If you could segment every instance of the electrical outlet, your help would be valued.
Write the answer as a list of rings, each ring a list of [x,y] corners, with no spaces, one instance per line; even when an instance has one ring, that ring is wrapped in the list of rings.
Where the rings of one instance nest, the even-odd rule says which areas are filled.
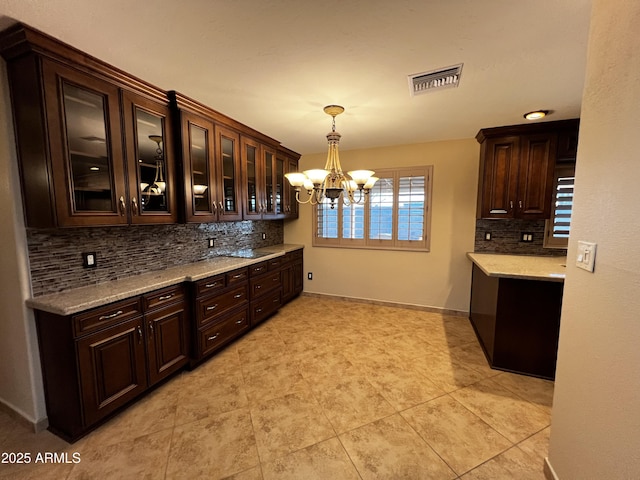
[[[213,248],[215,244],[215,239],[213,238],[209,238],[208,241],[208,248]]]
[[[524,242],[529,243],[533,242],[533,233],[523,232],[521,234],[521,241]]]
[[[97,259],[96,252],[85,252],[87,253],[82,253],[83,261],[83,267],[86,268],[95,268],[97,265]]]
[[[262,240],[266,240],[266,233],[262,233]]]
[[[491,240],[491,236],[492,236],[491,232],[485,232],[484,239],[485,241],[489,241]]]
[[[313,274],[312,272],[308,272],[307,276],[308,280],[312,280],[313,278]]]

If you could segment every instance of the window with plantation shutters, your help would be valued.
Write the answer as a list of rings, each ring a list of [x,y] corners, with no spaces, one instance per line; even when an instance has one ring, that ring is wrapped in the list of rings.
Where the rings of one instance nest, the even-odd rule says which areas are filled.
[[[552,218],[546,222],[545,231],[545,241],[544,246],[550,248],[567,248],[570,230],[573,202],[573,198],[575,175],[575,164],[569,165],[560,165],[556,167],[554,187],[554,192],[552,208]]]
[[[332,210],[328,200],[314,207],[314,224],[316,230],[313,241],[313,246],[332,246],[356,248],[428,251],[429,241],[431,186],[433,166],[377,170],[375,175],[380,178],[369,193],[366,204],[362,205],[353,204],[349,205],[340,200]]]

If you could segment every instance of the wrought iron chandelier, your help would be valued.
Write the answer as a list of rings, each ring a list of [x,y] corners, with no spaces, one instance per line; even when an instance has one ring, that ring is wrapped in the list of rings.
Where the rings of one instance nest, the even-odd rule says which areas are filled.
[[[375,172],[370,170],[358,170],[350,171],[344,174],[339,160],[338,147],[341,136],[336,130],[335,123],[335,117],[344,112],[344,107],[336,105],[325,106],[323,111],[332,117],[332,130],[327,136],[329,146],[327,160],[324,169],[313,169],[302,172],[288,173],[284,175],[295,189],[296,199],[299,203],[309,203],[313,204],[322,203],[326,198],[330,199],[330,207],[335,209],[335,201],[342,196],[345,205],[365,203],[368,194],[378,178],[373,176]],[[305,201],[300,199],[300,192],[303,187],[309,196]]]

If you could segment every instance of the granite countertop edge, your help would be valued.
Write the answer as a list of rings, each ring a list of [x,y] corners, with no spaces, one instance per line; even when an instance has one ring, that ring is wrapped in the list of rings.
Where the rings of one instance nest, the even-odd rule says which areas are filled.
[[[185,282],[195,282],[216,275],[282,256],[293,251],[303,249],[304,245],[290,244],[282,244],[251,250],[262,255],[258,258],[240,258],[228,256],[220,256],[196,262],[106,282],[68,290],[52,294],[29,298],[25,302],[27,307],[59,315],[67,316],[153,291]]]
[[[468,252],[466,256],[488,276],[507,278],[530,280],[538,280],[556,282],[564,282],[565,278],[565,273],[566,257],[556,256],[544,256],[497,254]]]

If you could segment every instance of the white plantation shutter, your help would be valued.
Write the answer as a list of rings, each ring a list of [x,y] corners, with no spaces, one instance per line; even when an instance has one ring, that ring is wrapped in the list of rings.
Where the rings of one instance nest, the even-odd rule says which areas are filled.
[[[334,210],[330,209],[328,202],[314,206],[314,218],[316,229],[316,234],[313,239],[313,246],[337,246],[341,247],[404,250],[429,251],[430,205],[433,166],[428,166],[394,169],[380,169],[375,172],[379,179],[369,193],[366,205],[347,205],[342,201],[337,201]]]
[[[555,185],[554,195],[552,209],[552,218],[547,223],[546,228],[545,247],[567,248],[570,229],[573,204],[573,200],[575,176],[575,165],[568,166],[563,165],[556,168]]]

